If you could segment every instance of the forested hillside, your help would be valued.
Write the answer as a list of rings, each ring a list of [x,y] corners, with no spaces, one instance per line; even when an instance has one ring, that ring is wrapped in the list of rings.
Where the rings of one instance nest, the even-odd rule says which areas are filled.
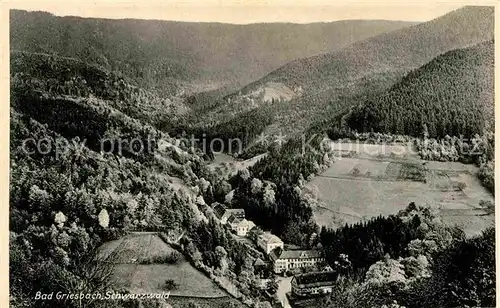
[[[258,85],[270,81],[281,82],[290,87],[301,86],[306,89],[318,87],[322,90],[326,87],[334,87],[336,82],[346,82],[378,72],[404,70],[422,65],[441,53],[458,48],[492,39],[494,31],[493,24],[493,7],[465,7],[449,13],[430,21],[373,37],[353,44],[338,51],[294,61],[274,71],[261,80],[244,88],[241,92],[245,92]]]
[[[494,78],[494,42],[490,41],[469,48],[454,50],[439,56],[420,68],[407,74],[402,80],[385,93],[370,99],[355,107],[346,115],[344,120],[348,127],[359,132],[367,132],[374,131],[417,136],[421,137],[425,124],[430,138],[462,135],[468,138],[494,128],[494,92],[493,88]]]
[[[259,78],[289,61],[331,51],[348,45],[356,41],[413,24],[408,22],[388,21],[344,21],[303,25],[286,23],[239,25],[215,23],[195,23],[149,20],[115,20],[72,17],[59,17],[43,12],[30,12],[13,10],[10,14],[10,34],[11,50],[47,53],[76,58],[88,63],[98,64],[109,70],[120,70],[124,75],[135,79],[141,87],[151,90],[156,90],[168,95],[181,95],[185,92],[194,92],[226,86],[233,89]]]
[[[185,233],[187,239],[205,235],[199,231],[214,227],[200,209],[216,200],[221,200],[228,192],[228,184],[206,168],[203,157],[204,153],[183,141],[172,138],[146,122],[130,116],[149,117],[147,108],[133,109],[137,101],[133,93],[144,93],[107,71],[70,59],[25,53],[13,53],[11,73],[10,204],[10,284],[11,304],[17,307],[52,307],[54,302],[33,301],[36,292],[78,292],[87,293],[104,292],[113,288],[109,268],[105,263],[95,263],[96,248],[105,241],[113,239],[130,230],[171,232],[175,234]],[[198,260],[200,267],[213,261],[213,249],[219,244],[224,246],[232,263],[228,270],[239,274],[247,251],[232,239],[225,229],[209,231],[224,242],[210,247],[206,241],[196,241],[188,246],[191,252],[204,251],[203,259]],[[79,307],[96,306],[96,302],[86,299],[77,304],[70,300],[57,302],[60,307]]]
[[[272,72],[265,77],[246,86],[239,91],[226,97],[226,102],[214,110],[209,118],[216,119],[222,114],[238,117],[238,113],[265,105],[273,105],[275,116],[274,125],[269,127],[270,131],[280,129],[290,132],[301,132],[325,112],[337,113],[359,102],[356,97],[372,93],[382,92],[400,80],[406,73],[423,65],[439,55],[450,50],[466,47],[493,39],[493,7],[466,7],[449,13],[434,20],[376,36],[353,44],[345,48],[325,54],[293,61]]]

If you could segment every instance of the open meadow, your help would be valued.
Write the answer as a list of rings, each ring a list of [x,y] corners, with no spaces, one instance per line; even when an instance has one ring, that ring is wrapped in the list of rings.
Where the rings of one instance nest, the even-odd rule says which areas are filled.
[[[241,303],[237,300],[229,296],[216,298],[195,298],[189,297],[171,296],[167,301],[171,306],[173,308],[197,307],[198,308],[231,308],[248,307]]]
[[[228,295],[211,280],[195,268],[179,253],[179,260],[174,264],[140,264],[140,260],[144,258],[148,260],[152,260],[158,257],[163,257],[172,253],[177,253],[177,251],[164,242],[156,233],[131,233],[117,240],[105,243],[101,248],[100,253],[101,257],[106,259],[106,261],[114,264],[114,273],[113,278],[117,287],[126,289],[133,293],[153,293],[170,292],[171,296],[215,298],[220,298],[225,297]],[[165,281],[171,279],[175,282],[176,287],[172,289],[165,288]]]
[[[494,223],[494,216],[486,214],[479,206],[479,200],[494,201],[493,196],[484,188],[476,177],[477,167],[455,162],[428,162],[421,160],[397,147],[384,145],[378,152],[372,144],[364,146],[356,144],[357,148],[344,144],[346,148],[354,149],[355,156],[339,158],[325,171],[307,184],[307,188],[315,194],[320,203],[313,210],[317,224],[335,227],[366,220],[376,216],[394,214],[403,209],[411,202],[421,205],[426,205],[439,210],[444,223],[458,225],[469,235],[475,235]],[[396,149],[404,154],[396,155],[386,149]]]
[[[220,171],[222,176],[227,178],[232,176],[242,169],[249,168],[259,161],[261,159],[267,156],[266,153],[258,155],[247,160],[243,160],[237,159],[230,155],[223,153],[216,153],[214,156],[214,160],[208,165],[211,170],[215,170],[218,168]]]

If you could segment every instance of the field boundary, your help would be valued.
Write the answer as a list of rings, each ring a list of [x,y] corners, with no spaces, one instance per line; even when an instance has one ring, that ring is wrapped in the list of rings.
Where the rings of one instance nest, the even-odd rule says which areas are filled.
[[[357,218],[362,218],[362,216],[352,215],[354,214],[345,213],[338,211],[336,211],[330,208],[320,205],[316,205],[317,208],[321,208],[321,209],[329,211],[333,213],[349,216]]]
[[[362,181],[366,181],[391,182],[389,183],[396,182],[419,182],[421,183],[422,181],[415,180],[409,179],[381,179],[374,177],[354,176],[332,176],[318,175],[314,177],[320,178],[335,179],[341,180]]]
[[[374,157],[359,156],[355,157],[342,157],[337,160],[339,161],[343,159],[354,159],[371,161],[386,162],[390,163],[411,164],[423,164],[421,163],[426,161],[422,160],[419,160],[415,159],[417,158],[404,160],[405,159],[395,159],[390,157],[384,158],[386,157],[380,157],[382,158]]]

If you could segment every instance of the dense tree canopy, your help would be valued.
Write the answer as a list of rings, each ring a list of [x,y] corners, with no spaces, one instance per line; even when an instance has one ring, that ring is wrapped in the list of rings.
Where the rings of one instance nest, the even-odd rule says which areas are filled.
[[[460,136],[471,137],[476,134],[482,134],[485,129],[492,130],[493,112],[493,77],[494,73],[493,56],[494,45],[491,41],[465,49],[454,50],[440,56],[423,66],[407,75],[387,92],[352,108],[346,116],[346,122],[348,126],[361,132],[375,131],[420,136],[425,124],[430,137]]]

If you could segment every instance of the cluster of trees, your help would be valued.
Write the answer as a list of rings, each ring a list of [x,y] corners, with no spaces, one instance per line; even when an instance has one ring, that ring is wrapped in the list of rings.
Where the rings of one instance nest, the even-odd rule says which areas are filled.
[[[70,291],[85,291],[77,288],[81,280],[81,286],[92,286],[92,281],[85,281],[85,276],[77,275],[82,268],[81,261],[88,254],[92,255],[94,248],[104,241],[116,238],[127,229],[167,229],[186,228],[196,219],[187,197],[175,192],[165,180],[153,169],[129,159],[112,155],[100,156],[86,148],[79,148],[81,152],[74,148],[56,159],[54,151],[44,157],[30,156],[19,146],[24,139],[43,137],[52,142],[63,137],[52,132],[43,125],[32,119],[23,118],[14,114],[12,118],[14,137],[11,141],[10,226],[11,236],[10,246],[11,252],[10,266],[11,294],[14,303],[25,301],[33,303],[35,292]],[[45,305],[37,302],[37,306]]]
[[[445,226],[436,215],[427,208],[416,206],[412,203],[404,210],[394,216],[377,218],[367,223],[361,237],[367,237],[370,230],[379,235],[372,238],[379,245],[364,245],[366,252],[359,250],[353,250],[354,255],[339,255],[334,262],[329,261],[333,268],[350,272],[338,278],[333,296],[318,303],[318,307],[409,307],[491,307],[495,305],[495,240],[494,229],[488,229],[479,236],[472,238],[466,238],[461,230]],[[355,247],[359,237],[334,243],[341,252],[346,247]],[[353,233],[355,228],[347,226],[337,231],[340,238]],[[327,245],[336,240],[327,229],[322,237]],[[412,226],[413,230],[405,233],[406,228],[395,227],[396,220],[398,225]],[[397,233],[401,235],[403,244],[396,243]],[[360,259],[367,261],[366,266],[360,263]]]
[[[404,135],[398,135],[390,133],[367,132],[361,133],[358,132],[345,127],[341,128],[337,126],[332,126],[326,132],[330,139],[339,142],[352,142],[353,140],[362,142],[368,144],[405,144],[412,143],[415,138],[410,136]]]
[[[175,127],[168,129],[169,133],[174,136],[181,137],[188,136],[189,138],[193,136],[199,141],[198,146],[204,150],[209,157],[213,158],[213,152],[224,152],[238,157],[244,153],[252,150],[255,145],[255,138],[264,131],[265,128],[272,123],[273,116],[264,109],[253,109],[230,119],[211,125],[197,126],[187,122],[182,125],[176,125]],[[257,144],[259,150],[258,154],[265,152],[270,143],[265,145]],[[167,126],[159,127],[167,130]],[[248,152],[245,156],[249,157]]]
[[[190,259],[194,266],[204,272],[218,284],[245,303],[250,305],[254,305],[260,302],[265,302],[267,298],[261,286],[260,276],[260,272],[272,271],[270,268],[260,268],[254,265],[256,258],[264,258],[259,252],[255,253],[246,243],[237,240],[232,233],[230,229],[223,225],[213,216],[206,221],[202,220],[191,226],[186,234],[180,241],[180,247]]]
[[[213,218],[207,222],[201,221],[194,225],[189,229],[188,236],[183,238],[181,243],[188,254],[195,263],[201,262],[207,266],[215,269],[219,269],[223,275],[226,270],[232,271],[237,274],[240,274],[244,267],[247,260],[248,249],[244,244],[235,240],[230,231]]]
[[[258,178],[243,173],[238,174],[237,176],[240,183],[234,193],[234,196],[232,201],[245,209],[246,217],[251,220],[263,229],[268,230],[280,237],[286,242],[307,247],[308,238],[317,231],[316,225],[312,220],[312,210],[305,200],[298,191],[289,186],[279,186],[269,181],[262,181]]]
[[[235,191],[232,201],[245,209],[248,218],[263,228],[279,236],[286,242],[302,246],[309,246],[312,234],[317,233],[318,229],[312,218],[312,210],[308,201],[303,195],[302,189],[306,179],[324,170],[331,162],[327,152],[322,149],[320,145],[323,140],[323,136],[314,136],[306,141],[309,141],[308,146],[299,139],[290,140],[280,148],[276,147],[264,158],[260,160],[248,170],[239,173],[230,181]]]
[[[494,152],[494,133],[490,131],[485,132],[481,137],[477,133],[471,140],[466,140],[456,137],[451,137],[447,135],[442,139],[429,138],[425,124],[424,129],[423,139],[415,139],[415,145],[419,154],[422,158],[427,160],[448,161],[459,161],[465,163],[475,163],[479,168],[478,177],[486,188],[494,195],[494,167],[495,163]]]
[[[400,218],[396,216],[382,217],[374,218],[367,222],[362,222],[352,225],[347,225],[342,228],[334,230],[323,227],[320,236],[326,259],[329,264],[334,264],[341,254],[347,254],[352,265],[352,272],[358,272],[365,273],[371,265],[378,261],[386,254],[396,258],[405,255],[407,245],[413,240],[419,237],[418,228],[421,222],[418,216],[409,221],[405,222]]]
[[[334,140],[345,138],[377,143],[383,141],[393,142],[397,140],[387,136],[406,135],[416,137],[415,141],[420,155],[423,159],[445,161],[459,161],[469,163],[476,163],[480,167],[479,178],[490,191],[494,192],[494,182],[493,178],[494,162],[493,153],[494,136],[492,132],[494,127],[493,78],[493,40],[469,48],[453,50],[437,57],[427,64],[408,74],[388,90],[369,96],[365,95],[357,98],[361,103],[354,104],[351,99],[351,106],[344,111],[336,112],[315,123],[311,128],[317,131],[326,131],[330,138]]]
[[[495,160],[491,160],[481,164],[478,175],[479,178],[485,187],[493,194],[494,194],[495,190],[495,174],[494,176]]]
[[[475,163],[479,166],[478,178],[479,177],[485,187],[493,194],[495,193],[495,146],[494,148],[495,142],[494,133],[489,131],[483,139],[483,145],[484,151]]]
[[[480,160],[489,160],[492,143],[494,139],[492,132],[488,132],[482,136],[477,134],[468,139],[460,138],[456,136],[451,137],[447,135],[443,138],[439,139],[429,138],[428,130],[426,125],[423,126],[423,138],[415,138],[414,142],[417,150],[422,159],[440,161],[459,161],[465,163],[480,163]],[[486,155],[487,157],[482,157]]]
[[[138,260],[138,263],[143,264],[176,264],[182,259],[182,255],[178,252],[176,251],[172,252],[162,256],[156,256],[151,258],[145,258]]]
[[[127,93],[127,87],[116,87],[120,97],[107,96],[97,90],[101,87],[106,91],[110,89],[105,80],[92,81],[88,91],[65,92],[62,88],[49,89],[32,80],[46,81],[41,69],[47,69],[48,75],[66,69],[58,78],[64,82],[66,73],[79,80],[90,78],[93,70],[106,73],[76,61],[35,55],[35,68],[28,69],[29,55],[22,54],[15,68],[12,89],[11,156],[12,160],[11,203],[12,251],[19,251],[11,265],[12,278],[11,294],[15,304],[34,297],[36,291],[58,291],[52,283],[61,283],[48,276],[49,272],[36,273],[35,269],[53,263],[65,273],[78,273],[80,254],[93,251],[88,247],[97,247],[104,241],[116,238],[128,230],[160,231],[175,234],[185,231],[189,242],[184,245],[186,253],[197,266],[208,274],[228,278],[250,299],[262,295],[257,291],[251,256],[247,246],[234,240],[230,232],[211,219],[207,221],[201,209],[214,202],[223,202],[232,187],[225,179],[209,169],[203,160],[208,157],[201,149],[193,147],[189,142],[174,138],[156,128],[152,120],[142,121],[132,110],[120,107],[129,104],[143,110]],[[177,262],[174,254],[163,259],[139,260],[144,264]],[[26,273],[20,269],[30,262]],[[75,291],[73,285],[67,285],[68,290]],[[92,71],[86,77],[86,68]],[[138,143],[142,146],[142,150],[135,147]],[[75,276],[74,281],[85,279]],[[49,248],[42,253],[42,247]]]

